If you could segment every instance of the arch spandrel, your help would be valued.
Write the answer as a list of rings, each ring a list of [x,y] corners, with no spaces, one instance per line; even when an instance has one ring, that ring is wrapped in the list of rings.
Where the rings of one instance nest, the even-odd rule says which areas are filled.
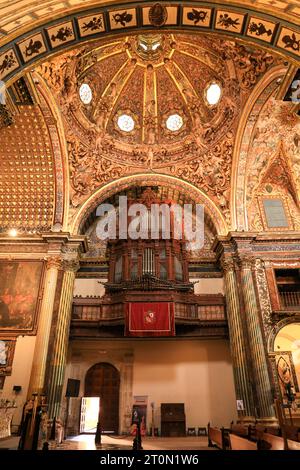
[[[222,214],[213,202],[200,190],[191,184],[177,178],[160,174],[152,174],[150,173],[131,176],[122,178],[116,181],[109,183],[96,191],[73,215],[72,219],[70,219],[69,228],[70,232],[75,235],[80,233],[81,228],[89,216],[96,208],[101,203],[116,193],[131,187],[132,186],[142,186],[157,185],[166,186],[171,188],[175,188],[183,193],[187,193],[188,197],[196,203],[204,205],[204,209],[213,224],[218,235],[226,235],[228,232],[228,227]]]

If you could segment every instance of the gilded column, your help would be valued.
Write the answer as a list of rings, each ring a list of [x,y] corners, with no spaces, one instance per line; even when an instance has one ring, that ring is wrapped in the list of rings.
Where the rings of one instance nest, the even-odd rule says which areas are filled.
[[[45,280],[44,283],[44,289],[39,319],[37,334],[30,380],[28,392],[29,398],[34,393],[44,393],[44,386],[46,366],[48,353],[49,340],[51,327],[54,302],[57,282],[58,272],[61,266],[61,259],[58,257],[52,257],[47,260]]]
[[[227,259],[223,261],[227,310],[227,315],[232,359],[235,384],[236,396],[237,400],[242,400],[244,410],[238,410],[239,418],[254,417],[254,401],[252,391],[250,376],[250,372],[248,367],[246,350],[247,344],[243,327],[243,323],[241,315],[239,297],[237,282],[233,259]]]
[[[245,313],[249,343],[254,381],[256,389],[256,396],[257,402],[256,406],[258,413],[260,419],[270,419],[274,418],[274,412],[272,390],[269,375],[265,348],[263,339],[262,328],[260,321],[252,270],[254,260],[245,255],[239,258],[241,269],[241,278],[245,309]]]
[[[49,382],[48,397],[48,412],[49,418],[59,417],[60,413],[62,394],[67,357],[69,333],[71,317],[73,296],[74,288],[74,284],[76,273],[79,267],[79,263],[74,260],[69,261],[64,261],[64,275],[61,292],[56,328],[52,358],[50,365],[48,384]]]

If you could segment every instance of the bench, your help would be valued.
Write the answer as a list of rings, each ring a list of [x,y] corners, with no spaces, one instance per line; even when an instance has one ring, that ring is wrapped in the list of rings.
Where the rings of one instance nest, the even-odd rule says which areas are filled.
[[[254,442],[248,440],[235,434],[231,433],[229,436],[230,445],[230,449],[233,450],[257,450],[257,444]]]
[[[208,423],[208,447],[212,447],[216,446],[220,449],[225,450],[224,437],[224,433],[222,429],[215,428],[210,426],[210,423]]]
[[[267,433],[263,433],[259,440],[257,444],[258,450],[284,450],[284,439],[281,437],[277,436]]]
[[[249,439],[251,434],[251,427],[250,425],[248,426],[241,424],[233,424],[233,423],[231,424],[230,433],[237,435],[241,437],[246,437],[244,438]]]
[[[266,433],[263,433],[262,437],[261,438],[258,442],[258,449],[261,450],[300,450],[300,443],[289,439],[287,441],[287,445],[288,449],[285,449],[284,441],[283,437],[281,437]]]
[[[295,441],[300,441],[300,429],[299,427],[285,424],[284,427],[285,432],[287,439],[289,439]]]
[[[263,434],[266,433],[271,434],[277,436],[281,436],[280,432],[280,428],[275,426],[267,426],[257,423],[259,424],[251,425],[249,427],[249,434],[248,439],[252,440],[252,441],[256,442],[261,439]]]
[[[300,450],[300,442],[295,441],[287,439],[289,440],[287,440],[288,444],[288,450]]]

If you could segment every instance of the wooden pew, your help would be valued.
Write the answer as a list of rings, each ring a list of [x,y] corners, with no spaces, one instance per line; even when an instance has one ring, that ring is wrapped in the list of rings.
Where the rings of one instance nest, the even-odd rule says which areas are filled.
[[[300,442],[295,441],[287,439],[289,440],[287,440],[288,444],[288,450],[300,450]]]
[[[284,445],[284,439],[281,437],[266,433],[264,433],[261,438],[258,442],[258,449],[261,450],[285,450],[285,446]],[[300,450],[300,443],[289,439],[288,438],[287,443],[288,449],[286,449],[287,450]]]
[[[241,424],[233,424],[233,423],[231,424],[230,433],[249,439],[251,434],[251,426],[248,425],[248,426]]]
[[[263,433],[259,440],[257,444],[258,450],[284,450],[284,439],[281,437],[277,436],[267,433]]]
[[[285,424],[284,427],[285,432],[287,439],[289,439],[295,441],[300,441],[300,429],[298,426],[294,426]]]
[[[230,449],[233,450],[257,450],[257,444],[244,438],[237,435],[231,433],[229,436],[230,444]]]
[[[216,446],[220,449],[225,450],[226,448],[224,440],[224,433],[223,429],[220,429],[213,427],[210,426],[210,423],[208,423],[208,447],[212,447]]]
[[[252,440],[252,441],[256,442],[261,439],[263,434],[266,433],[271,434],[277,436],[281,436],[280,432],[280,428],[275,426],[274,427],[270,426],[266,426],[262,424],[257,423],[257,424],[249,426],[249,434],[248,439]]]

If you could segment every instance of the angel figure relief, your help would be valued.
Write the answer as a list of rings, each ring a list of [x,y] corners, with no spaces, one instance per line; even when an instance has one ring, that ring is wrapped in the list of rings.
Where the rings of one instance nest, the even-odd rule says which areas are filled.
[[[157,141],[157,135],[156,114],[156,104],[155,100],[150,100],[146,105],[146,109],[144,123],[146,132],[145,139],[146,143],[149,145],[154,145]]]
[[[71,77],[66,77],[64,80],[64,87],[62,91],[62,97],[63,99],[61,103],[62,109],[64,112],[68,112],[69,108],[75,107],[75,102],[77,94],[77,87],[76,83],[74,83]]]
[[[113,107],[117,91],[116,83],[112,82],[106,96],[103,96],[100,101],[96,112],[96,116],[94,119],[94,130],[96,134],[95,146],[98,151],[101,147],[101,144],[104,137],[107,123],[110,113]]]

